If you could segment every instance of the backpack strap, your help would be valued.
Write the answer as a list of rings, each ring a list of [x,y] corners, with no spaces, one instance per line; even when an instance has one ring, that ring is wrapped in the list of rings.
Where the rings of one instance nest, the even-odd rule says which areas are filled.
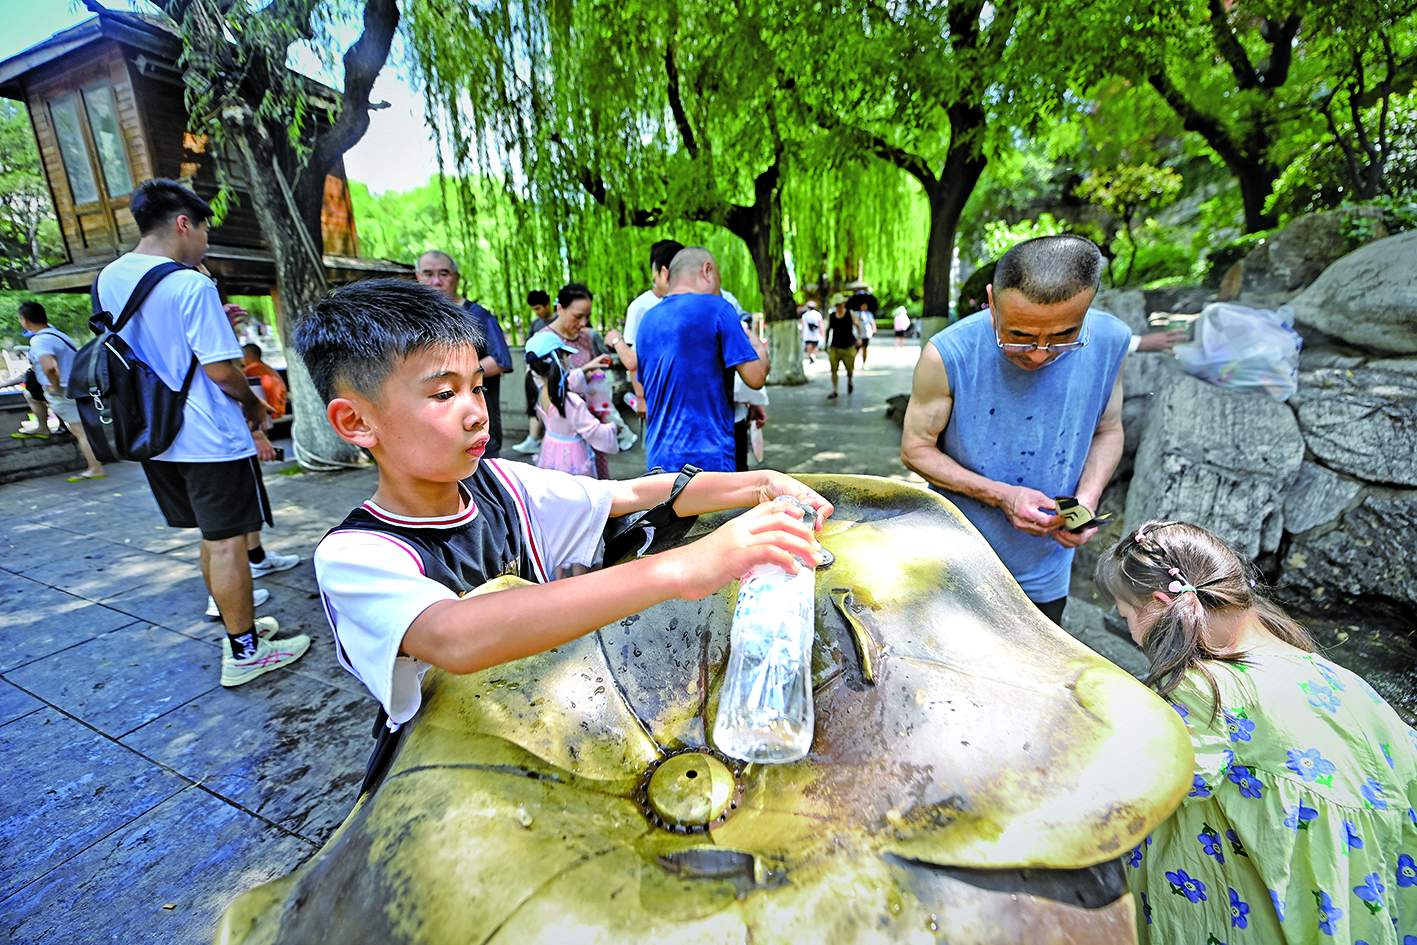
[[[115,333],[121,331],[136,313],[156,285],[167,276],[174,272],[193,268],[177,261],[169,261],[153,267],[143,274],[137,283],[117,319],[113,321],[109,330]],[[98,281],[96,277],[91,291],[92,307],[96,316],[104,311],[98,295]]]
[[[73,344],[62,334],[51,327],[39,331],[34,334],[37,336],[47,332],[58,339],[72,350],[77,351],[77,347]]]

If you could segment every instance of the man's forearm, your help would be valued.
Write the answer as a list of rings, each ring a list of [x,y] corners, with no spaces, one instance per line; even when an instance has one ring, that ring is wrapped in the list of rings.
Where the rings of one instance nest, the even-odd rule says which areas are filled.
[[[906,466],[920,475],[929,482],[951,492],[966,496],[989,506],[996,507],[1002,504],[1008,487],[1004,484],[967,469],[954,459],[933,447],[902,451],[902,459]]]
[[[675,512],[684,517],[755,505],[766,482],[766,475],[760,472],[735,473],[703,472],[694,476],[675,501]],[[619,491],[612,502],[611,515],[618,516],[653,508],[667,499],[678,474],[671,472],[618,482]]]
[[[60,381],[60,377],[56,366],[46,365],[44,372],[50,389],[63,393],[63,389]]]
[[[242,370],[236,367],[232,362],[219,361],[203,365],[204,372],[225,394],[243,405],[254,405],[258,400]]]
[[[504,372],[502,367],[495,358],[489,355],[481,358],[479,364],[483,371],[484,378],[489,378],[501,376]]]
[[[1095,432],[1076,491],[1078,497],[1085,500],[1091,510],[1095,512],[1095,506],[1118,466],[1123,452],[1124,434],[1120,427],[1100,428]]]

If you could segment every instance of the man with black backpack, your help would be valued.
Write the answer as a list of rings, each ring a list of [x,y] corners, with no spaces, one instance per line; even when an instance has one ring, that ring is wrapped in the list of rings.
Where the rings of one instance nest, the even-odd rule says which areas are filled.
[[[309,637],[274,638],[278,625],[272,617],[255,618],[245,535],[271,523],[270,507],[260,475],[252,433],[265,421],[266,407],[254,394],[239,366],[241,350],[213,282],[195,269],[206,253],[212,208],[191,190],[171,180],[153,179],[136,187],[128,206],[142,236],[135,249],[106,266],[93,288],[96,317],[124,344],[105,343],[110,355],[129,355],[109,364],[108,373],[84,371],[92,396],[79,399],[87,427],[100,409],[109,428],[123,427],[139,414],[144,439],[121,442],[114,432],[114,447],[140,460],[160,509],[171,528],[200,528],[202,572],[226,628],[221,684],[236,686],[296,661],[309,648]],[[117,373],[133,372],[134,366],[156,377],[107,392],[110,400],[146,398],[145,404],[101,402],[101,383]],[[163,416],[178,409],[181,416]]]

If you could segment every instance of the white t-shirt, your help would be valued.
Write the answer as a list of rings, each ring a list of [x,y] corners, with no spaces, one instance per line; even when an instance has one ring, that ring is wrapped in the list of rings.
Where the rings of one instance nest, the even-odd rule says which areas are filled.
[[[28,357],[42,386],[48,389],[50,385],[49,375],[45,372],[41,363],[41,358],[46,355],[56,358],[60,392],[67,398],[67,386],[77,347],[72,338],[55,328],[47,326],[31,337]]]
[[[625,323],[622,336],[627,344],[634,347],[638,327],[645,313],[661,301],[660,297],[655,295],[652,290],[647,290],[639,296],[635,298],[627,309]],[[729,291],[720,289],[720,293],[723,298],[730,303],[739,314],[743,314],[743,309],[737,299]]]
[[[455,563],[460,580],[475,587],[511,569],[539,583],[554,579],[559,571],[574,565],[591,567],[599,563],[602,536],[611,508],[616,484],[501,460],[487,460],[477,474],[463,485],[463,509],[457,515],[428,519],[397,516],[369,501],[360,506],[365,525],[342,523],[319,543],[313,556],[317,579],[337,644],[337,658],[382,704],[395,726],[411,719],[421,705],[421,680],[431,665],[400,653],[403,637],[416,618],[433,603],[460,598],[460,592],[426,572],[420,550],[437,548],[439,561]],[[485,533],[502,512],[520,533],[525,548],[518,563],[503,560],[506,544],[501,535]],[[405,536],[391,532],[375,522],[397,526]],[[510,502],[500,487],[511,489]],[[451,570],[443,578],[452,582]]]
[[[816,309],[806,309],[801,316],[802,333],[804,342],[815,342],[819,343],[822,339],[822,316]]]
[[[193,270],[174,272],[159,282],[120,335],[172,390],[179,390],[195,354],[200,365],[241,359],[241,350],[212,280]],[[172,446],[154,459],[175,462],[221,462],[255,455],[255,448],[240,406],[223,392],[200,367],[194,373],[185,405],[182,426]],[[117,318],[144,272],[171,259],[129,252],[108,265],[98,276],[99,296],[103,307]]]

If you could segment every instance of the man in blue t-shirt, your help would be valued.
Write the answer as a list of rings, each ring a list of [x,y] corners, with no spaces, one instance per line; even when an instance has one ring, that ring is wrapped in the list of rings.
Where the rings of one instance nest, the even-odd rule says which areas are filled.
[[[1066,527],[1057,497],[1071,497],[1094,512],[1123,452],[1121,365],[1132,337],[1128,328],[1113,316],[1090,308],[1098,286],[1102,257],[1096,245],[1079,236],[1060,235],[1029,240],[1012,247],[998,263],[988,293],[989,307],[944,329],[925,344],[916,369],[902,437],[902,460],[957,506],[990,544],[1026,594],[1053,622],[1060,623],[1067,599],[1074,551],[1098,533],[1084,522],[1075,533]]]
[[[707,471],[735,471],[733,416],[733,371],[752,389],[762,389],[769,372],[769,355],[763,342],[745,329],[734,307],[720,296],[721,277],[711,253],[700,247],[688,247],[673,256],[665,298],[644,315],[637,332],[638,373],[646,395],[647,417],[645,439],[648,468],[672,470],[689,463]]]

